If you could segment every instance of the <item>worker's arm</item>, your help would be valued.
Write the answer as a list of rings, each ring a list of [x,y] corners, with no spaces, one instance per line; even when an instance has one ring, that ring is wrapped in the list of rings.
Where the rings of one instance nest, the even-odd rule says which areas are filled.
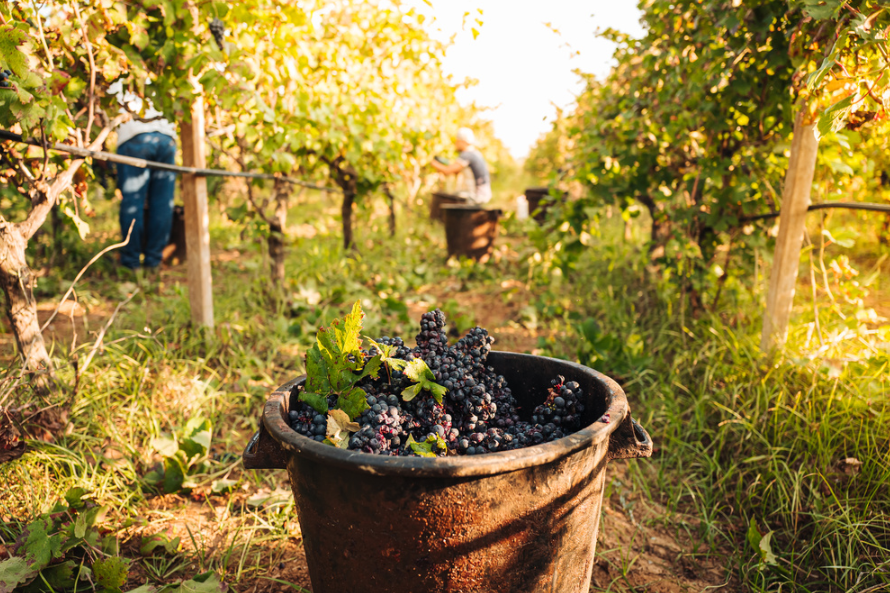
[[[448,165],[444,165],[435,160],[430,163],[438,172],[448,175],[460,173],[467,165],[464,161],[458,160]]]

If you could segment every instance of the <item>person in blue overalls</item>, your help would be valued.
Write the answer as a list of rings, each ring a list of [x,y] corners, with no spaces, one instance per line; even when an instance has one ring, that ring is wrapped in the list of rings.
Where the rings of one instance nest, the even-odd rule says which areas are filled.
[[[119,218],[122,236],[126,238],[132,224],[131,240],[120,250],[120,262],[122,266],[138,273],[141,267],[148,279],[156,278],[162,259],[163,251],[169,240],[172,225],[176,174],[168,171],[117,164],[117,185],[122,197]],[[168,164],[175,163],[177,136],[175,126],[161,117],[159,112],[148,109],[144,120],[132,120],[121,125],[117,131],[117,154]]]

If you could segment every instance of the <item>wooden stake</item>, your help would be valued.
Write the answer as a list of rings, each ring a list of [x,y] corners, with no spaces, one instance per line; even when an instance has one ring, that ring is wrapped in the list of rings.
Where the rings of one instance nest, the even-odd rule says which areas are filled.
[[[182,187],[184,209],[189,297],[192,319],[197,324],[209,327],[214,325],[209,235],[209,216],[207,198],[206,179],[202,176],[183,174]],[[203,99],[198,96],[191,108],[191,123],[181,122],[180,127],[183,155],[183,165],[191,167],[206,168],[206,148],[204,130],[204,116]]]
[[[801,109],[795,120],[789,165],[784,185],[779,228],[770,280],[766,310],[763,321],[761,349],[765,352],[784,345],[791,314],[794,294],[798,273],[801,248],[817,155],[818,141],[815,135],[815,124],[804,122],[805,112]]]

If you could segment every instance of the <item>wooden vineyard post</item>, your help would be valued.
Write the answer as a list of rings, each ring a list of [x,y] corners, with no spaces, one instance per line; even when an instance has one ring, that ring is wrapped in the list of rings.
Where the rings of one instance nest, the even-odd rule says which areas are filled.
[[[210,327],[214,325],[209,235],[209,216],[207,198],[206,179],[202,176],[183,173],[182,190],[184,209],[189,299],[192,319],[196,324]],[[199,96],[191,106],[191,123],[181,122],[180,127],[183,155],[183,165],[189,167],[206,168],[206,145],[205,140],[203,99]]]
[[[815,135],[815,124],[805,122],[806,110],[802,109],[795,119],[789,164],[784,185],[778,232],[762,329],[761,350],[767,352],[784,344],[790,319],[799,266],[801,248],[817,155],[818,141]]]

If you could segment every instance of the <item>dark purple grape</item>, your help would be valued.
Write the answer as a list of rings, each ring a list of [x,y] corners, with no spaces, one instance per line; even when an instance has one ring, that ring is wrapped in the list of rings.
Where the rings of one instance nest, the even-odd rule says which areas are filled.
[[[214,18],[209,25],[209,29],[219,49],[223,51],[225,50],[224,40],[225,28],[224,23],[218,18]]]

